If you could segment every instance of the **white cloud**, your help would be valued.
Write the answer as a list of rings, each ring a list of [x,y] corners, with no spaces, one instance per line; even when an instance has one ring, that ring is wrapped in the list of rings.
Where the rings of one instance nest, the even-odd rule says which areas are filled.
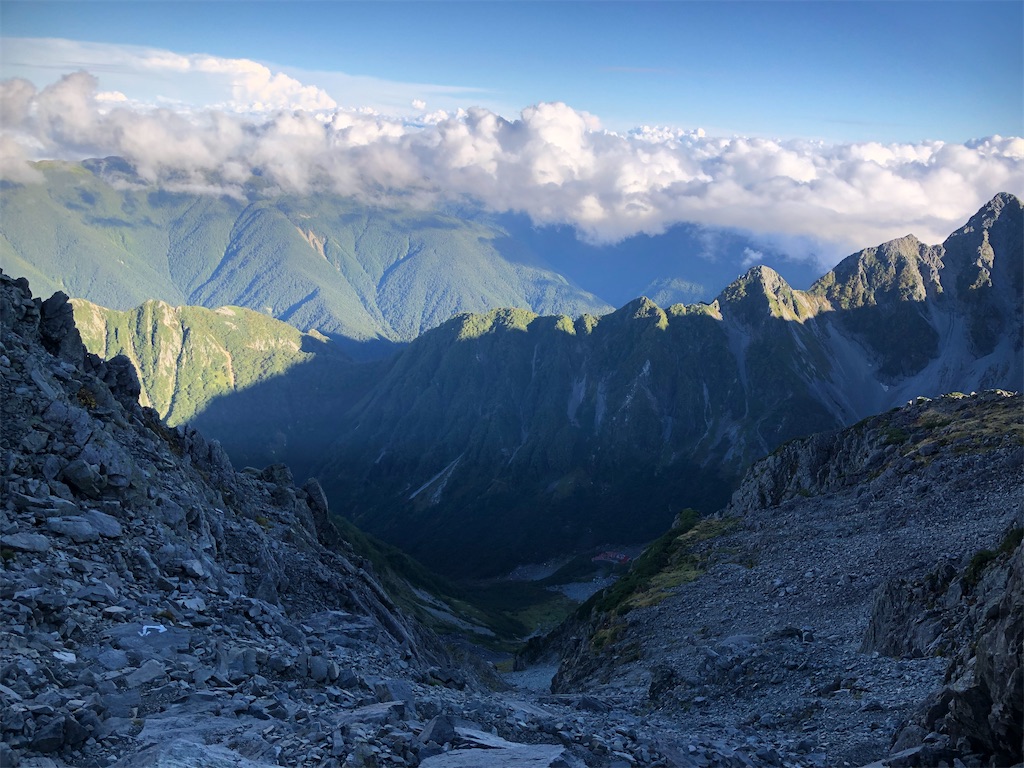
[[[96,98],[98,102],[119,103],[123,104],[128,102],[127,96],[119,91],[108,91],[96,93]]]
[[[157,83],[157,88],[167,91],[150,94],[149,102],[156,103],[163,100],[178,101],[197,95],[209,106],[242,113],[274,111],[284,109],[331,110],[339,106],[323,88],[303,83],[285,73],[272,71],[267,65],[248,59],[225,58],[201,54],[183,54],[137,46],[113,45],[54,39],[29,39],[15,38],[3,40],[9,60],[29,63],[15,66],[5,65],[5,69],[22,68],[37,74],[39,68],[84,69],[99,73],[116,84],[107,92],[131,101],[124,91],[138,90],[139,82]]]
[[[190,67],[199,72],[226,76],[230,81],[233,99],[230,106],[239,111],[270,111],[284,109],[297,109],[310,111],[329,110],[339,106],[326,92],[315,86],[306,85],[283,73],[274,73],[264,65],[248,59],[228,59],[209,56],[189,57]]]
[[[426,111],[427,106],[427,102],[421,99],[413,99],[411,103],[412,108],[420,112]]]
[[[846,144],[707,136],[704,132],[644,127],[623,136],[603,131],[598,118],[560,103],[537,103],[511,120],[481,107],[421,115],[416,122],[363,110],[341,109],[321,90],[247,60],[159,56],[146,59],[151,70],[195,70],[231,80],[232,102],[219,109],[140,108],[135,101],[99,84],[95,76],[80,71],[38,90],[24,79],[0,82],[0,113],[3,117],[0,169],[7,179],[30,180],[25,158],[121,155],[133,163],[144,180],[238,193],[253,168],[287,191],[328,189],[374,200],[396,195],[425,204],[443,199],[473,199],[494,210],[524,211],[538,223],[569,223],[588,239],[608,242],[640,232],[656,233],[680,221],[744,229],[792,242],[811,240],[834,243],[833,256],[911,232],[927,242],[938,242],[998,191],[1024,194],[1024,139],[993,136],[966,144]]]
[[[742,266],[745,268],[758,264],[764,261],[765,256],[763,252],[747,247],[743,250],[743,257]]]

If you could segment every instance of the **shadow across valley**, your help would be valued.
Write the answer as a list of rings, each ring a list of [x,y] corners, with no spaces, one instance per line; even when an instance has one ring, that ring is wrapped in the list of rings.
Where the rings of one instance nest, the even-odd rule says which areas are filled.
[[[314,467],[322,462],[326,449],[340,437],[339,430],[348,410],[365,395],[389,364],[387,359],[356,363],[336,350],[325,353],[324,346],[305,336],[301,351],[315,353],[312,358],[294,365],[283,374],[265,380],[255,385],[213,398],[190,422],[194,427],[220,442],[237,468],[252,466],[259,468],[275,463],[287,463],[298,480],[313,474]]]

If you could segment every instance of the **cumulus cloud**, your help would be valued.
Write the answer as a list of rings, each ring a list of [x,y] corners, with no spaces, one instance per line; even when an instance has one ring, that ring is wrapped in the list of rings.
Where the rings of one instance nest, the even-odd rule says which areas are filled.
[[[230,80],[233,96],[232,107],[241,111],[269,111],[281,109],[298,109],[312,111],[335,109],[338,105],[326,92],[315,86],[306,85],[283,73],[275,73],[263,64],[247,59],[228,59],[209,56],[188,57],[190,68],[200,72],[226,76]]]
[[[709,136],[703,131],[644,127],[623,136],[603,130],[597,117],[556,102],[532,105],[510,120],[484,108],[434,112],[413,122],[368,111],[340,109],[325,93],[253,63],[171,55],[148,61],[153,69],[199,68],[233,78],[235,100],[249,108],[243,114],[230,110],[143,109],[100,87],[94,75],[78,71],[39,91],[24,79],[0,82],[0,113],[3,117],[0,172],[21,182],[32,178],[25,158],[119,155],[130,161],[147,182],[238,194],[254,169],[285,191],[329,190],[370,200],[398,198],[423,205],[442,200],[472,200],[494,211],[523,211],[539,224],[571,224],[590,241],[614,241],[641,232],[653,234],[681,221],[749,230],[794,242],[807,239],[835,244],[834,256],[911,232],[927,242],[938,242],[999,190],[1024,194],[1024,138],[992,136],[962,145],[933,141],[914,144],[826,144],[812,141]]]
[[[758,264],[764,261],[765,255],[763,252],[749,247],[746,247],[743,252],[743,257],[742,266],[745,268]]]

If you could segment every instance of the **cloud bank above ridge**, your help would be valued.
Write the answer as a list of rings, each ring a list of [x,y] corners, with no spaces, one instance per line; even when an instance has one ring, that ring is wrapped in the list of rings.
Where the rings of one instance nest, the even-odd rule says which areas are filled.
[[[172,54],[148,60],[155,71],[199,71],[228,81],[231,97],[201,109],[179,105],[142,105],[118,91],[101,90],[97,76],[80,70],[40,89],[22,78],[0,81],[0,177],[26,184],[39,176],[26,161],[45,158],[125,157],[148,183],[238,196],[254,170],[284,191],[299,193],[322,189],[372,200],[424,203],[470,199],[494,211],[524,211],[536,224],[570,224],[591,241],[616,241],[637,233],[657,234],[678,221],[742,229],[783,238],[808,238],[832,245],[836,259],[853,249],[912,232],[925,242],[938,242],[999,190],[1024,194],[1024,138],[992,136],[963,144],[929,141],[911,144],[828,144],[817,141],[705,136],[704,131],[641,127],[623,135],[603,130],[598,118],[562,103],[535,103],[511,120],[485,108],[427,111],[428,103],[416,101],[417,114],[392,116],[341,107],[327,91],[248,60]]]

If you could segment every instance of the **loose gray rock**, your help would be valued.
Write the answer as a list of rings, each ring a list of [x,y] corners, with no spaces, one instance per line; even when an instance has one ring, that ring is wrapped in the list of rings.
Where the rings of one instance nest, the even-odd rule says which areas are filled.
[[[44,553],[50,549],[50,540],[45,536],[40,534],[22,533],[15,533],[2,536],[0,536],[0,545],[6,548],[23,552]]]

